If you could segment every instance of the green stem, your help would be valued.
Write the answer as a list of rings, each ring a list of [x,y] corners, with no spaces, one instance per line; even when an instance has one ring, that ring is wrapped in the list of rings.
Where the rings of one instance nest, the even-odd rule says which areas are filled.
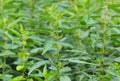
[[[104,20],[103,29],[103,37],[102,41],[103,45],[102,50],[102,63],[103,73],[104,71],[104,67],[105,63],[104,59],[105,49],[106,37],[107,29],[107,25],[108,17],[107,19],[108,15],[108,10],[106,2],[105,1],[104,7],[105,5],[104,10],[104,18],[103,22]]]
[[[30,15],[31,19],[30,21],[31,23],[30,25],[33,29],[34,25],[34,21],[33,23],[34,15],[34,0],[30,0],[29,2],[29,6],[31,10]]]
[[[6,65],[6,57],[3,57],[3,62],[2,73],[4,74],[5,73]]]
[[[6,35],[8,32],[6,22],[7,24],[6,19],[7,18],[3,18],[3,28],[4,34],[3,32],[4,38],[3,37],[4,41],[4,46],[3,47],[4,51],[8,50],[7,44],[8,40],[8,39]],[[8,57],[4,56],[3,57],[3,65],[2,69],[3,75],[6,69],[6,58]]]

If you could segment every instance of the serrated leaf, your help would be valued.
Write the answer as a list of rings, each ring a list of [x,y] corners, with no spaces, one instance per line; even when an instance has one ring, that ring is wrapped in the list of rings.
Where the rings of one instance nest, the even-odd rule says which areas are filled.
[[[118,57],[114,59],[114,61],[119,62],[120,62],[120,57]]]
[[[35,48],[31,50],[31,53],[36,53],[40,50],[42,49],[40,48]]]
[[[71,81],[70,77],[66,76],[61,76],[60,79],[60,81]]]
[[[44,49],[42,53],[43,56],[52,46],[55,42],[53,41],[47,41],[45,44]]]
[[[32,72],[36,69],[42,66],[43,65],[47,64],[48,63],[50,62],[48,61],[42,60],[44,61],[40,61],[34,64],[30,69],[28,75],[32,74],[30,73]]]
[[[18,18],[20,19],[15,20],[8,25],[8,28],[13,26],[19,22],[22,18]]]
[[[73,59],[67,58],[69,59],[63,59],[61,60],[68,61],[74,63],[87,64],[96,65],[98,64],[90,63],[85,61],[81,61],[77,59]]]

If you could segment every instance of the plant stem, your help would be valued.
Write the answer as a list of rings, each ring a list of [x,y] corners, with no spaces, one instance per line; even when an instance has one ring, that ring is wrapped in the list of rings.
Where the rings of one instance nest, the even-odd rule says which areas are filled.
[[[4,36],[4,46],[3,47],[4,51],[8,50],[8,46],[7,45],[8,39],[6,35],[7,33],[8,35],[7,24],[6,26],[7,21],[6,18],[3,18],[3,28],[4,34],[3,32]],[[3,56],[3,68],[2,66],[3,74],[4,74],[6,67],[6,60],[7,56]]]
[[[104,14],[103,19],[104,17],[103,22],[103,34],[102,32],[103,36],[102,43],[103,43],[102,52],[102,63],[103,73],[104,71],[104,65],[105,63],[104,58],[105,50],[106,40],[107,28],[108,16],[108,10],[106,2],[107,3],[106,1],[104,4]]]

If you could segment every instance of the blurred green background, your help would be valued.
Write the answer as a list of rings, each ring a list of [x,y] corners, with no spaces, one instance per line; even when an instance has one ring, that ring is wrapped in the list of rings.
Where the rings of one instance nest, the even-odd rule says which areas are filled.
[[[0,81],[120,81],[120,64],[119,66],[120,60],[120,0],[0,0]]]

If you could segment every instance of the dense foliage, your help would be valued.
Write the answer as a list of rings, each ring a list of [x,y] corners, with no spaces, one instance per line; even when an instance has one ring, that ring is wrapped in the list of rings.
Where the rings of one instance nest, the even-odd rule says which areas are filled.
[[[0,0],[0,81],[120,81],[120,0]]]

